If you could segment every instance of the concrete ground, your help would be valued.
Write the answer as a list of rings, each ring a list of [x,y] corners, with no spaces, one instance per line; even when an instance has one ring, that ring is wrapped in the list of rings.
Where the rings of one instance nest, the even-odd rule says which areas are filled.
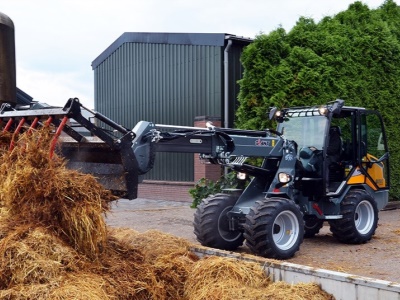
[[[399,202],[392,202],[385,209],[379,213],[379,219],[377,231],[371,241],[365,244],[357,245],[342,244],[332,237],[328,223],[323,227],[318,235],[310,239],[305,239],[296,255],[287,261],[298,264],[337,271],[400,283],[400,208]],[[106,219],[109,226],[120,227],[129,227],[141,232],[152,229],[158,230],[184,238],[195,244],[198,244],[194,235],[192,222],[195,209],[190,208],[190,202],[182,202],[146,199],[139,199],[131,200],[121,199],[113,204],[111,212],[107,214]],[[238,249],[238,252],[248,252],[247,247],[243,246]]]

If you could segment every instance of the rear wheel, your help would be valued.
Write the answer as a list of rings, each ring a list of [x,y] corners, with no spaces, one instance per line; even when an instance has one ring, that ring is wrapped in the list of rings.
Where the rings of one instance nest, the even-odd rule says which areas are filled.
[[[323,226],[324,220],[318,219],[318,218],[314,216],[310,216],[304,219],[305,224],[304,229],[304,238],[309,238],[313,237],[317,234],[318,234],[320,230]]]
[[[263,201],[256,201],[246,218],[245,230],[244,235],[246,239],[246,243],[252,252],[260,256],[279,259],[286,259],[292,257],[298,250],[303,240],[304,230],[304,223],[302,214],[293,201],[283,198],[267,199]]]
[[[378,219],[378,211],[376,202],[370,195],[363,190],[353,190],[347,195],[341,204],[341,213],[344,217],[339,220],[334,220],[330,221],[330,229],[333,234],[333,236],[342,242],[356,244],[364,243],[370,240],[374,234],[377,227]]]
[[[239,197],[227,194],[218,194],[202,200],[197,209],[194,215],[194,232],[199,242],[205,246],[226,250],[234,250],[243,244],[244,238],[242,232],[238,230],[229,230],[229,219],[227,214],[236,203],[238,198]]]

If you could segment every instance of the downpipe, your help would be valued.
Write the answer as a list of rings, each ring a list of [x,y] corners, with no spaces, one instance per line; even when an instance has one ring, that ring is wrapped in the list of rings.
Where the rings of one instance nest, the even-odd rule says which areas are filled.
[[[225,47],[224,54],[224,126],[225,128],[229,128],[229,92],[228,94],[229,88],[229,51],[232,45],[232,40],[228,40],[227,46]]]

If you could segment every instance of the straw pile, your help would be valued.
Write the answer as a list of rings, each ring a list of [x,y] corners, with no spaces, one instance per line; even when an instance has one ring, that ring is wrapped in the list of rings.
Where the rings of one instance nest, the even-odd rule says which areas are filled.
[[[68,242],[74,248],[93,258],[95,258],[100,249],[104,244],[106,237],[106,226],[102,214],[109,209],[108,202],[114,199],[111,194],[103,189],[92,176],[82,174],[76,171],[67,169],[63,159],[49,159],[50,130],[41,130],[32,135],[23,134],[17,144],[11,152],[5,151],[3,146],[2,163],[0,167],[0,176],[1,188],[0,203],[8,210],[12,220],[17,220],[19,224],[35,224],[53,230],[55,234]]]
[[[189,243],[182,239],[155,231],[141,233],[125,228],[107,228],[103,215],[109,210],[109,202],[116,199],[98,184],[93,177],[66,169],[64,162],[59,156],[49,160],[48,143],[50,138],[48,132],[42,130],[30,135],[21,135],[15,148],[9,153],[8,146],[12,136],[0,135],[1,146],[0,185],[0,299],[191,299],[333,299],[316,285],[310,284],[290,285],[283,283],[271,283],[258,265],[246,262],[214,257],[199,260],[189,249]]]

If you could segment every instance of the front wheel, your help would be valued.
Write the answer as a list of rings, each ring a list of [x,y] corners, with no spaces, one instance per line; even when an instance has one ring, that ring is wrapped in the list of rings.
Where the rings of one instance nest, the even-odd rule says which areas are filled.
[[[194,232],[199,242],[204,246],[216,248],[224,250],[234,250],[243,244],[244,238],[242,232],[238,230],[230,230],[229,225],[229,219],[227,214],[233,207],[236,203],[238,197],[230,194],[217,194],[202,200],[197,209],[194,215]]]
[[[272,199],[266,199],[263,201],[256,201],[254,206],[250,210],[246,218],[244,235],[246,239],[246,244],[253,253],[264,257],[280,259],[286,259],[292,257],[298,250],[303,240],[304,230],[304,223],[302,214],[293,201],[283,198],[276,198]]]
[[[330,229],[334,237],[340,241],[345,243],[358,244],[364,243],[370,240],[374,234],[378,223],[378,211],[376,202],[370,195],[363,190],[353,190],[347,195],[341,204],[341,214],[344,215],[342,219],[330,221]]]

